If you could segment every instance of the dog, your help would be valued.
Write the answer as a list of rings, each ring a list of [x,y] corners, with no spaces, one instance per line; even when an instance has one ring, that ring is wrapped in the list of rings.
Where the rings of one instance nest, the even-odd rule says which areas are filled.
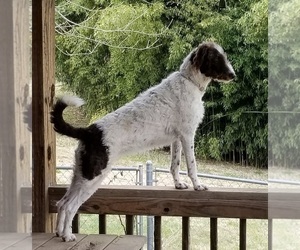
[[[149,89],[124,106],[98,120],[87,127],[75,127],[65,122],[63,118],[63,110],[68,106],[80,106],[85,103],[82,99],[72,96],[64,96],[55,103],[51,112],[51,121],[56,132],[80,140],[75,153],[75,163],[73,179],[69,188],[64,196],[58,203],[58,213],[56,229],[56,235],[62,238],[65,242],[76,240],[71,231],[71,222],[78,209],[96,190],[116,159],[123,155],[151,149],[171,144],[171,171],[176,189],[186,189],[189,185],[180,181],[179,170],[182,148],[186,158],[188,173],[195,190],[207,190],[206,186],[201,184],[197,176],[196,162],[194,152],[194,140],[196,129],[202,121],[204,114],[204,106],[202,98],[209,83],[213,80],[224,82],[229,82],[235,78],[235,72],[221,46],[212,42],[203,42],[185,58],[179,70],[171,74],[159,84]]]

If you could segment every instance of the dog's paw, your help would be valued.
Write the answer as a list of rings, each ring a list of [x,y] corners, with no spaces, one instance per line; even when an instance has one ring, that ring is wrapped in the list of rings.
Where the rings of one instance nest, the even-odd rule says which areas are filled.
[[[63,235],[63,228],[59,227],[57,227],[55,233],[56,231],[56,236],[58,237],[62,237]]]
[[[176,183],[175,186],[176,189],[188,189],[188,184],[184,182],[178,182],[180,183]]]
[[[203,191],[208,190],[208,187],[206,185],[200,184],[196,186],[194,186],[194,190],[199,191]]]
[[[74,241],[76,240],[76,236],[73,234],[68,234],[70,235],[66,235],[62,236],[62,240],[65,242],[69,242]]]

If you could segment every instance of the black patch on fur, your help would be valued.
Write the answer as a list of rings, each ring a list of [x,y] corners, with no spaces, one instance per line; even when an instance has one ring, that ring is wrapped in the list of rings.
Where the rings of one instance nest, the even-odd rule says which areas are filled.
[[[191,59],[191,62],[194,66],[195,67],[200,70],[200,72],[206,76],[216,80],[230,80],[234,78],[234,74],[231,72],[227,66],[228,62],[226,55],[227,54],[221,54],[217,48],[216,48],[214,43],[202,43],[198,48],[192,55],[190,61]]]
[[[103,144],[103,132],[97,125],[93,124],[86,128],[86,135],[83,140],[82,138],[83,148],[80,152],[81,166],[82,176],[87,179],[91,180],[102,173],[100,172],[107,167],[109,156],[108,157],[109,151],[109,147]]]
[[[78,128],[74,127],[70,124],[66,123],[63,118],[63,113],[64,109],[68,106],[66,104],[60,100],[58,100],[53,107],[51,114],[50,122],[54,124],[54,130],[59,133],[70,137],[82,140],[86,137],[86,128]]]
[[[51,114],[51,121],[54,125],[54,130],[59,133],[71,137],[78,139],[82,142],[82,148],[79,152],[80,164],[81,166],[82,176],[87,179],[90,180],[101,174],[101,170],[105,169],[107,167],[109,150],[108,146],[104,145],[103,140],[103,132],[97,125],[93,124],[86,128],[80,128],[75,127],[70,124],[65,122],[63,118],[63,112],[67,105],[62,100],[58,100],[53,107]]]

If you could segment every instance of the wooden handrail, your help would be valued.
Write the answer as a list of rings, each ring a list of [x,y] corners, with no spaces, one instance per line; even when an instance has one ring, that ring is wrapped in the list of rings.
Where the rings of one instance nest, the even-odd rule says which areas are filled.
[[[187,190],[177,190],[172,187],[122,186],[101,186],[90,199],[83,204],[79,209],[79,213],[99,214],[103,221],[106,214],[126,215],[126,229],[127,233],[132,233],[132,226],[133,215],[150,215],[155,216],[155,229],[154,236],[155,250],[162,249],[161,232],[161,216],[182,216],[182,250],[188,250],[190,245],[189,228],[189,217],[210,217],[211,241],[211,249],[217,249],[218,245],[218,218],[240,218],[240,237],[239,248],[242,250],[246,249],[247,234],[246,229],[247,219],[269,219],[269,234],[272,234],[272,219],[300,219],[299,206],[300,208],[300,193],[296,190],[282,190],[278,189],[274,190],[262,189],[211,188],[209,191],[202,192],[198,192],[191,189]],[[57,210],[56,205],[57,201],[61,199],[67,190],[66,186],[54,186],[48,188],[49,206],[50,213],[56,213]],[[102,225],[101,227],[105,226],[105,221]]]
[[[211,249],[217,249],[218,243],[218,218],[240,218],[240,250],[246,249],[247,233],[247,219],[268,219],[269,241],[269,247],[271,246],[272,238],[272,219],[300,219],[300,192],[296,189],[247,189],[225,188],[212,188],[208,191],[202,192],[198,192],[191,189],[187,190],[177,190],[172,187],[122,186],[101,186],[91,198],[81,206],[78,213],[82,213],[99,214],[99,227],[100,233],[106,233],[106,214],[126,215],[126,233],[130,235],[133,231],[132,223],[134,219],[133,215],[150,215],[155,216],[155,229],[154,236],[155,250],[162,249],[161,232],[161,216],[182,216],[182,250],[188,250],[190,245],[189,228],[189,217],[210,217],[211,241]],[[49,206],[50,213],[57,213],[56,202],[62,198],[68,187],[59,185],[61,186],[53,186],[48,188]],[[22,211],[27,213],[31,211],[31,187],[24,187],[21,189],[22,205]],[[79,226],[74,223],[74,228]]]
[[[190,244],[189,221],[189,217],[210,217],[211,239],[211,249],[217,249],[218,236],[217,231],[217,218],[240,218],[240,250],[246,249],[246,219],[268,219],[268,194],[267,189],[220,189],[214,188],[204,192],[199,192],[192,190],[177,190],[172,187],[122,186],[101,186],[92,197],[81,206],[78,213],[85,213],[100,214],[100,216],[107,214],[113,214],[126,215],[126,234],[133,234],[133,215],[154,215],[154,249],[158,250],[162,249],[161,231],[161,216],[182,216],[182,250],[188,250]],[[49,193],[50,203],[49,211],[55,213],[56,211],[56,204],[66,192],[66,187],[60,186],[55,186],[48,189]]]
[[[264,219],[268,219],[268,195],[266,189],[243,189],[213,188],[208,191],[202,192],[197,192],[193,190],[177,190],[171,187],[115,186],[103,186],[87,201],[81,207],[79,212],[83,213],[102,214],[150,215],[159,216],[207,217],[218,218],[222,217],[225,218]],[[60,200],[66,191],[66,187],[62,186],[57,186],[53,187],[49,187],[49,211],[55,214],[57,201]]]

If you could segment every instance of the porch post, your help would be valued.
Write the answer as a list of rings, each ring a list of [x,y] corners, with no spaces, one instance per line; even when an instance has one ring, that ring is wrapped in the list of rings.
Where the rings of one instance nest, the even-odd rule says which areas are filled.
[[[2,0],[0,3],[0,215],[0,232],[20,232],[18,233],[30,232],[31,224],[31,214],[22,213],[21,194],[21,187],[30,185],[30,132],[23,120],[23,113],[26,109],[30,101],[29,66],[29,0],[8,1]]]
[[[53,232],[54,228],[54,215],[49,214],[48,188],[50,184],[55,184],[55,170],[56,166],[55,161],[55,135],[50,122],[50,111],[54,101],[55,81],[55,0],[32,0],[32,100],[32,110],[33,114],[32,118],[33,130],[32,129],[33,148],[33,232]]]

